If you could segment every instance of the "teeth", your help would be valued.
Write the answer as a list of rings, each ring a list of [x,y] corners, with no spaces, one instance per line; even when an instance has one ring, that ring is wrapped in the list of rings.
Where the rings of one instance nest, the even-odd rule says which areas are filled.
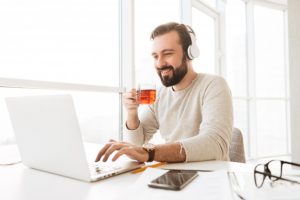
[[[162,76],[163,75],[168,74],[169,71],[171,71],[171,69],[165,69],[161,71]]]

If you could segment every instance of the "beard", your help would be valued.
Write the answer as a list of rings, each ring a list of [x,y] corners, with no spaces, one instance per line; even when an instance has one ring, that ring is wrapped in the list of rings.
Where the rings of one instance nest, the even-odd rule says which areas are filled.
[[[188,68],[184,55],[180,66],[176,68],[175,67],[171,65],[167,65],[163,66],[159,69],[158,68],[157,72],[160,78],[163,85],[167,87],[173,86],[179,83],[184,77],[187,74]],[[161,72],[164,70],[170,70],[172,71],[172,75],[162,76]]]

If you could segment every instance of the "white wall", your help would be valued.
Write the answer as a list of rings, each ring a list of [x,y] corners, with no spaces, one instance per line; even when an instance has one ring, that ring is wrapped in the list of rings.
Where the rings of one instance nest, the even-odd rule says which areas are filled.
[[[289,42],[289,53],[290,75],[290,93],[291,105],[290,109],[291,113],[291,139],[292,161],[300,163],[300,12],[299,14],[300,8],[300,0],[288,0],[288,8]]]

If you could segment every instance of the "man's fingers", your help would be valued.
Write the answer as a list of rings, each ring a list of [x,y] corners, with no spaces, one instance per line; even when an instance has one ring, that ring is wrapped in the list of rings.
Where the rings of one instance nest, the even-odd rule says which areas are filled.
[[[106,162],[109,157],[114,151],[122,149],[123,146],[124,148],[125,144],[119,143],[115,143],[111,145],[106,151],[104,155],[104,157],[102,161],[105,162]]]
[[[112,159],[112,161],[116,161],[119,157],[127,153],[128,152],[128,148],[123,148],[117,152]]]
[[[139,103],[137,101],[137,93],[136,89],[132,89],[132,90],[123,94],[123,105],[127,108],[125,109],[130,110],[137,109],[139,105]]]
[[[123,101],[126,106],[126,104],[129,105],[138,105],[137,100],[135,99],[124,99]]]
[[[110,142],[106,144],[99,152],[95,160],[95,162],[98,162],[105,153],[107,150],[112,144],[111,142]]]
[[[145,158],[145,153],[143,149],[141,151],[141,147],[135,147],[135,146],[125,142],[116,142],[115,140],[111,139],[110,139],[108,143],[100,150],[95,160],[95,162],[97,162],[101,160],[101,157],[103,162],[106,162],[112,153],[116,152],[112,159],[112,161],[116,161],[119,157],[125,154],[126,155],[132,159],[144,162]]]
[[[133,158],[137,157],[137,153],[135,149],[130,147],[125,147],[123,148],[117,152],[113,158],[112,157],[112,161],[116,161],[120,156],[125,155],[129,156],[129,157]]]
[[[132,98],[134,97],[130,98],[123,98],[123,102],[126,104],[132,104],[137,103],[137,98]]]
[[[131,91],[123,94],[123,99],[126,100],[127,99],[136,100],[137,96],[137,93],[135,89],[134,89]]]

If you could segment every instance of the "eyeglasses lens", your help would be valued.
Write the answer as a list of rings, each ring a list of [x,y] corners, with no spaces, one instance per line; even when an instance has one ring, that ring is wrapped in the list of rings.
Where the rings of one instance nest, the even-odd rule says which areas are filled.
[[[269,167],[270,173],[274,176],[269,178],[274,181],[275,181],[279,179],[280,178],[275,178],[277,177],[281,177],[281,161],[277,160],[275,160],[271,161],[268,165],[268,169]],[[276,177],[274,177],[275,175]]]
[[[257,165],[255,169],[257,172],[254,174],[255,178],[255,182],[257,186],[257,187],[261,187],[263,183],[265,178],[264,171],[264,165],[262,164],[258,165]],[[262,173],[259,173],[260,172]]]

